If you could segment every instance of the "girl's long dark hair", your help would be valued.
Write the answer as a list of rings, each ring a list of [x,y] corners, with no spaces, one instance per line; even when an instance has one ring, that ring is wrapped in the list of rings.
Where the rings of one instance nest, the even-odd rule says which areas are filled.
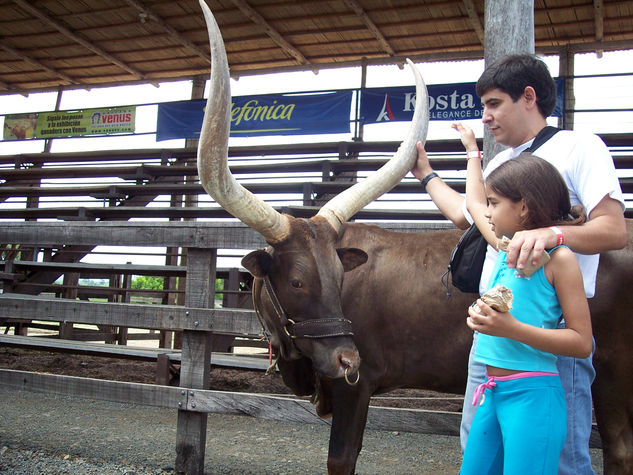
[[[524,200],[529,211],[521,224],[525,229],[532,229],[561,224],[580,224],[586,221],[586,215],[583,207],[579,205],[572,207],[567,186],[559,172],[554,166],[545,160],[528,153],[523,153],[514,159],[508,160],[491,172],[486,181],[486,186],[490,187],[494,192],[515,202]]]

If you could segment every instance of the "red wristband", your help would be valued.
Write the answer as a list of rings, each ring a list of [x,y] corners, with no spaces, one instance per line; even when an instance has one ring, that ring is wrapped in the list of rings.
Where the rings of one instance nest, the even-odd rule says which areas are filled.
[[[467,152],[466,157],[467,155],[467,160],[471,159],[472,158],[476,158],[481,159],[481,153],[478,149],[477,151],[471,151]]]
[[[559,228],[555,226],[552,226],[548,228],[550,229],[555,232],[555,233],[557,237],[557,246],[560,245],[564,244],[564,235],[560,228]]]

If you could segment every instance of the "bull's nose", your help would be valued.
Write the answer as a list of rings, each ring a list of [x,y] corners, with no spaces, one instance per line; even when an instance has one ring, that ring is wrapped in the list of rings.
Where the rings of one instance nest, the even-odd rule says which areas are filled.
[[[342,352],[339,356],[339,363],[341,367],[345,370],[346,369],[352,374],[357,372],[359,368],[360,364],[360,357],[358,352]]]

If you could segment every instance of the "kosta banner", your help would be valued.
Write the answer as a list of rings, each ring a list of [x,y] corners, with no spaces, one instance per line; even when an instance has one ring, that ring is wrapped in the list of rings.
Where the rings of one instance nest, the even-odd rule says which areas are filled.
[[[110,135],[124,133],[134,133],[135,129],[136,106],[131,106],[121,107],[98,108],[73,111],[64,111],[42,112],[26,114],[10,114],[5,116],[3,139],[8,140],[40,139],[66,137],[77,137],[93,135]]]
[[[415,88],[411,87],[389,87],[385,88],[371,88],[363,89],[361,93],[361,110],[360,117],[361,123],[367,124],[396,121],[408,121],[412,119],[416,99]],[[482,107],[480,98],[475,94],[475,83],[462,83],[460,84],[434,85],[427,86],[429,97],[429,106],[430,120],[457,120],[482,119]]]
[[[360,122],[364,124],[370,124],[395,121],[410,121],[413,116],[416,97],[414,86],[401,87],[367,88],[361,90]],[[429,98],[429,110],[430,120],[440,120],[461,121],[482,118],[483,108],[480,98],[476,94],[476,83],[470,82],[427,86]],[[559,118],[562,114],[562,108],[564,93],[564,82],[562,78],[555,79],[557,87],[557,104],[553,116]]]

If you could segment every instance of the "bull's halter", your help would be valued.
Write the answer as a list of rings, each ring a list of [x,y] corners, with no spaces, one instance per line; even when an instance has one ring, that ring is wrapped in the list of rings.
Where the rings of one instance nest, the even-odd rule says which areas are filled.
[[[310,319],[299,322],[294,321],[281,305],[269,277],[263,277],[264,288],[272,304],[277,318],[287,337],[293,340],[299,338],[318,339],[339,336],[353,336],[351,321],[344,318],[334,318]]]
[[[311,319],[299,322],[295,322],[285,310],[281,304],[278,298],[268,275],[263,278],[263,283],[264,289],[270,300],[274,310],[275,315],[281,327],[284,331],[279,337],[288,346],[294,347],[297,352],[302,353],[295,344],[294,340],[301,338],[313,339],[326,338],[340,336],[353,336],[351,321],[344,318],[335,318]],[[355,381],[350,381],[348,374],[348,368],[346,368],[344,375],[346,382],[351,385],[357,384],[361,375],[358,373]],[[265,322],[258,310],[256,305],[254,305],[260,323],[266,332],[270,333],[266,327]]]

